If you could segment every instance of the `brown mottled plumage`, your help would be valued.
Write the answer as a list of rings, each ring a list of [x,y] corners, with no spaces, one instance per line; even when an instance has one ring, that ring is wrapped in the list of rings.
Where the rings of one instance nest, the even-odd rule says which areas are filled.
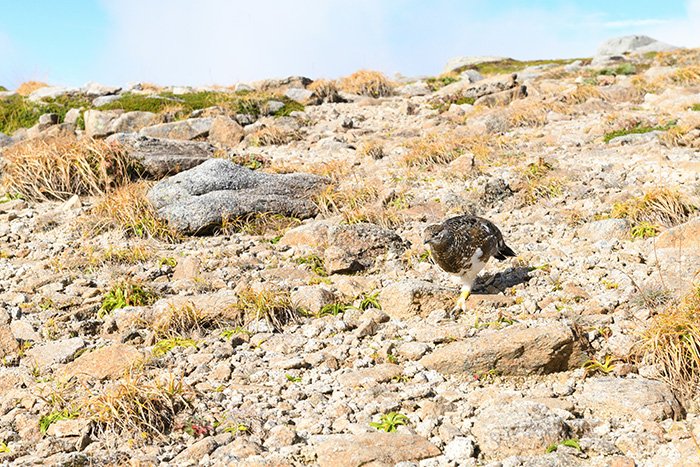
[[[456,307],[464,310],[475,279],[488,260],[493,257],[499,260],[504,260],[510,256],[515,256],[513,250],[505,244],[500,230],[491,222],[481,217],[464,215],[447,219],[443,223],[428,226],[424,232],[424,242],[430,246],[432,256],[437,264],[446,272],[459,276],[463,284],[461,294]]]

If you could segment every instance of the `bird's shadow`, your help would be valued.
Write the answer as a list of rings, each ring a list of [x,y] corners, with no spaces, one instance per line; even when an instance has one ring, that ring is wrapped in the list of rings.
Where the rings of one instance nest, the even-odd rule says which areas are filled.
[[[495,294],[504,292],[508,289],[519,284],[527,283],[533,277],[529,274],[532,268],[519,266],[510,268],[494,274],[485,274],[477,278],[474,289],[474,293],[489,294]]]

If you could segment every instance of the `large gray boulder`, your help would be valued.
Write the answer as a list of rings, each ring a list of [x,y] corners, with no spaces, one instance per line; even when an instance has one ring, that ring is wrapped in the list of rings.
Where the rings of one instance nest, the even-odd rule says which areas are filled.
[[[597,52],[597,56],[617,56],[632,53],[640,53],[653,52],[668,51],[677,49],[678,47],[665,43],[659,41],[648,36],[640,35],[631,35],[612,38],[604,42],[599,48]]]
[[[162,118],[160,115],[150,112],[140,111],[124,112],[121,110],[108,110],[104,111],[96,110],[87,110],[84,114],[86,136],[96,138],[102,138],[117,133],[129,133],[139,131],[140,129],[160,122]]]
[[[209,134],[213,121],[211,118],[193,118],[185,120],[160,124],[140,129],[140,135],[158,138],[186,140],[192,140],[198,138],[206,138]]]
[[[211,159],[196,167],[171,177],[156,184],[148,193],[148,197],[161,217],[165,219],[174,227],[184,234],[201,234],[210,233],[228,219],[242,218],[257,213],[272,213],[301,218],[307,218],[316,215],[318,210],[311,197],[329,183],[325,178],[308,174],[269,174],[251,170],[224,159]]]
[[[458,97],[464,97],[476,99],[481,97],[515,88],[518,84],[516,80],[517,74],[507,74],[505,75],[500,75],[478,81],[473,83],[466,80],[459,81],[446,86],[434,93],[435,98],[445,100],[454,99]]]
[[[42,87],[34,91],[28,96],[28,100],[32,102],[37,102],[47,98],[55,98],[59,97],[63,95],[71,94],[75,94],[79,92],[79,89],[75,88],[56,86],[45,86],[47,87]]]
[[[107,138],[106,142],[122,144],[131,157],[139,162],[146,174],[152,178],[158,179],[190,169],[199,165],[212,157],[215,149],[212,145],[204,142],[196,142],[151,138],[131,133],[117,133]]]

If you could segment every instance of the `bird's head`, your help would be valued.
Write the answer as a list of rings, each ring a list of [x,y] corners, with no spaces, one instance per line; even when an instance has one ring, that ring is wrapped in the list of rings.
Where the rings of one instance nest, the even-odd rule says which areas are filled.
[[[430,246],[434,250],[440,250],[444,249],[453,242],[453,235],[451,231],[443,227],[443,225],[435,224],[427,227],[424,231],[423,237],[424,243]]]

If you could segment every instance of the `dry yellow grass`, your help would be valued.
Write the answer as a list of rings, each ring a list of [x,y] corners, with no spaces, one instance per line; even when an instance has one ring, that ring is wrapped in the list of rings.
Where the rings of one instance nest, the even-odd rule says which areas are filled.
[[[461,135],[452,131],[441,133],[432,133],[420,138],[415,138],[407,143],[408,152],[403,156],[402,163],[409,167],[424,167],[436,164],[447,164],[453,161],[465,153],[472,153],[477,159],[490,157],[494,152],[504,149],[506,144],[504,139],[496,136],[482,135]]]
[[[93,420],[101,430],[114,432],[120,434],[128,433],[134,436],[136,440],[145,441],[153,437],[160,437],[167,434],[172,430],[175,418],[182,410],[190,406],[191,391],[184,384],[181,378],[171,375],[165,379],[150,379],[143,375],[131,372],[120,380],[103,389],[86,389],[87,393],[82,403],[81,414]]]
[[[302,167],[302,171],[316,175],[327,177],[334,183],[338,183],[346,178],[352,172],[352,166],[349,161],[341,159],[334,159],[327,161]]]
[[[700,287],[697,287],[681,299],[673,302],[655,316],[646,330],[642,333],[641,354],[651,363],[655,364],[660,371],[662,378],[667,381],[681,398],[686,399],[698,398],[697,388],[700,383]]]
[[[668,79],[671,83],[683,86],[695,86],[700,84],[700,65],[692,65],[684,67],[678,69],[668,76]]]
[[[146,193],[153,183],[142,181],[120,187],[102,198],[90,212],[90,217],[83,221],[85,229],[96,234],[112,228],[121,228],[125,234],[145,238],[154,238],[169,242],[179,241],[182,237],[165,221],[158,217],[153,207],[146,197]]]
[[[228,320],[232,321],[234,325],[245,326],[255,321],[262,320],[266,321],[277,330],[281,330],[284,325],[297,319],[302,311],[291,301],[289,293],[283,290],[275,290],[269,289],[258,291],[251,288],[246,288],[238,293],[238,298],[237,302],[227,307],[223,312],[223,316]]]
[[[281,235],[289,229],[297,226],[301,224],[300,220],[296,218],[273,213],[257,213],[246,217],[235,219],[224,218],[219,232],[225,235],[230,235],[234,233],[243,233],[249,235],[256,235],[260,236],[270,234]]]
[[[561,110],[562,106],[554,102],[544,101],[528,98],[517,100],[512,102],[506,110],[506,116],[509,126],[514,127],[531,127],[542,126],[547,123],[547,116],[550,111],[555,110]]]
[[[590,84],[582,84],[575,86],[577,87],[562,95],[563,102],[570,104],[578,104],[583,103],[592,98],[603,98],[603,95],[598,87]]]
[[[372,97],[376,98],[381,97],[389,96],[393,93],[394,85],[386,76],[379,72],[366,70],[360,70],[347,77],[343,78],[340,83],[341,89],[349,93]]]
[[[541,200],[554,198],[560,196],[563,192],[565,182],[564,178],[555,173],[553,165],[541,158],[536,162],[528,164],[521,172],[523,179],[521,186],[520,192],[526,205],[531,205],[535,204]]]
[[[614,204],[610,215],[615,218],[628,218],[633,225],[644,223],[661,226],[670,227],[677,225],[687,220],[690,215],[696,211],[697,207],[690,202],[685,195],[676,190],[663,187],[651,190],[639,197],[631,198],[624,202]]]
[[[201,331],[203,329],[211,328],[220,324],[220,320],[212,314],[198,308],[194,303],[189,302],[178,306],[171,304],[165,313],[161,314],[152,326],[157,336],[162,337],[184,336]]]
[[[338,83],[334,80],[319,79],[313,82],[309,85],[307,89],[313,92],[319,102],[332,103],[343,101],[339,94]]]
[[[698,133],[696,126],[692,125],[686,125],[682,124],[677,126],[676,126],[669,129],[660,135],[660,139],[663,144],[668,147],[685,147],[700,148],[700,135],[696,134]]]
[[[357,149],[358,155],[365,157],[370,157],[376,160],[383,158],[385,155],[384,151],[384,147],[381,141],[376,139],[368,139],[362,142],[361,142]]]
[[[284,129],[276,127],[265,127],[256,131],[250,135],[249,140],[252,145],[257,146],[280,145],[288,144],[293,141],[301,139],[301,135],[296,131]]]
[[[38,89],[50,86],[46,83],[37,81],[28,81],[21,83],[18,87],[16,91],[19,95],[23,96],[27,96]]]
[[[694,49],[678,49],[667,52],[660,52],[654,55],[654,64],[662,66],[687,66],[700,64],[700,51],[699,47]]]
[[[20,194],[32,200],[67,199],[74,194],[85,195],[100,195],[112,188],[124,185],[139,171],[139,166],[123,149],[116,145],[109,145],[103,141],[86,138],[79,140],[74,137],[63,137],[46,140],[32,140],[7,148],[4,153],[4,170],[2,174],[2,184],[7,192]]]

